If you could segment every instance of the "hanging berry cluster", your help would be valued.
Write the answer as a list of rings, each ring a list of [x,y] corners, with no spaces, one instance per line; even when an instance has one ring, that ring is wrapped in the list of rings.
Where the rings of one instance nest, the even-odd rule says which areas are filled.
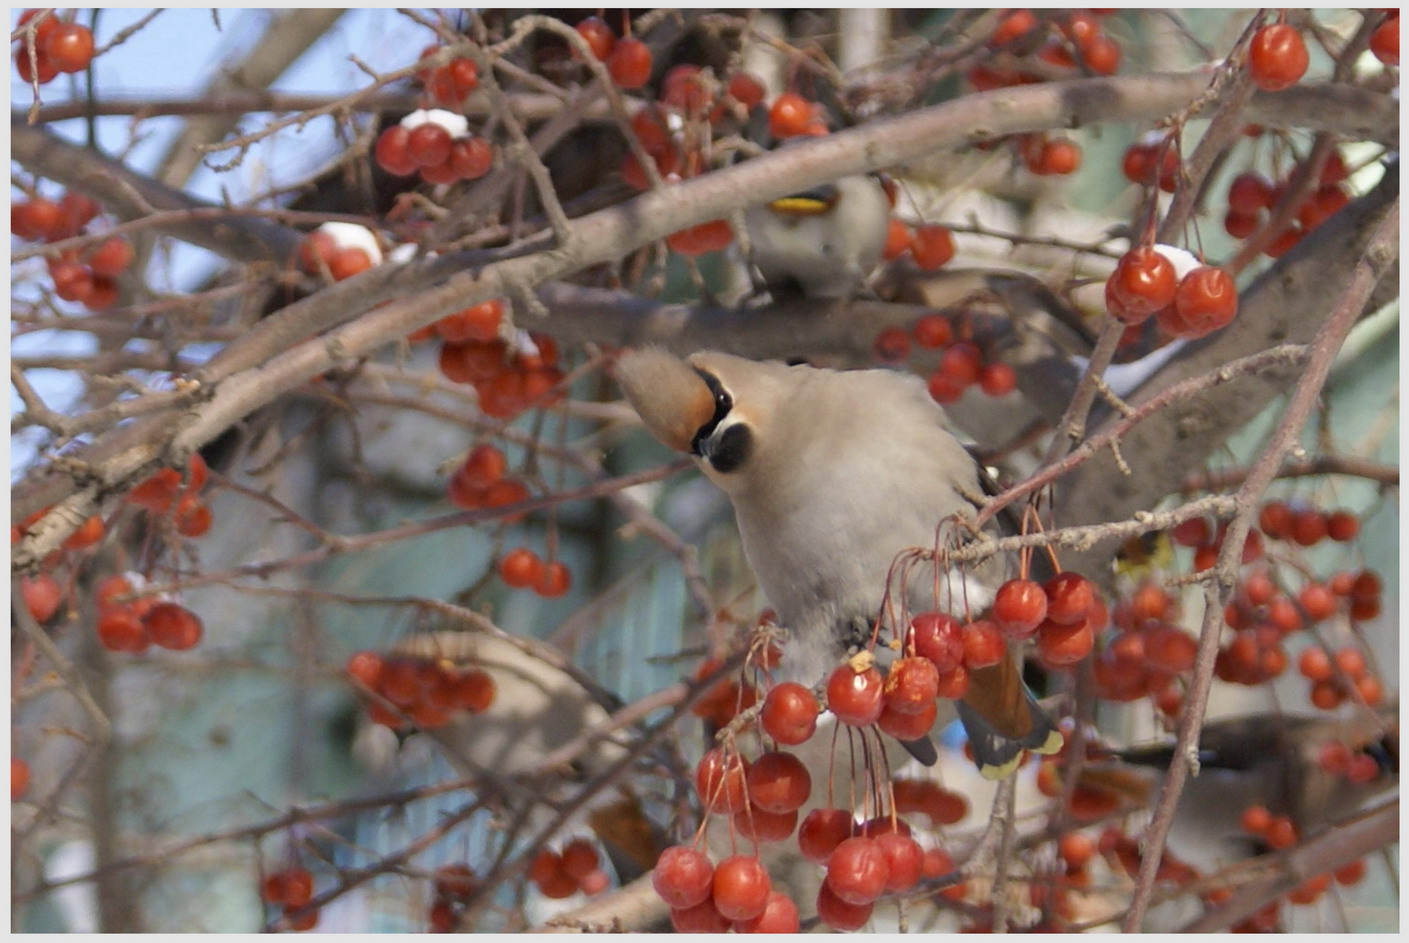
[[[373,651],[360,651],[351,656],[345,670],[361,691],[378,695],[367,699],[368,714],[373,723],[401,730],[413,725],[421,729],[435,729],[451,722],[456,712],[478,714],[488,709],[495,700],[496,688],[491,676],[481,668],[457,666],[441,659],[402,656],[389,658]]]
[[[538,853],[529,865],[528,877],[543,895],[551,899],[562,899],[580,892],[592,897],[610,886],[610,878],[601,867],[599,854],[593,842],[586,838],[574,838],[565,843],[559,851],[545,848]]]
[[[87,69],[94,55],[94,38],[90,29],[69,19],[62,19],[55,10],[27,9],[19,17],[16,29],[19,34],[14,47],[14,61],[20,78],[27,83],[47,84],[61,74],[73,74]],[[26,25],[42,15],[33,26],[34,40],[32,50],[27,40]]]
[[[933,313],[919,317],[908,332],[899,327],[885,328],[876,336],[875,349],[878,358],[885,363],[901,363],[911,355],[912,343],[922,349],[940,351],[939,361],[928,379],[927,387],[932,398],[938,403],[946,404],[958,401],[967,389],[975,386],[988,396],[1001,398],[1016,389],[1017,375],[1011,366],[1001,361],[987,359],[981,347],[968,337],[971,333],[967,321],[953,319],[945,314]]]
[[[292,866],[266,875],[260,886],[260,898],[266,903],[280,908],[291,929],[297,932],[311,931],[317,924],[320,913],[316,907],[302,913],[312,899],[314,884],[312,873],[302,866]]]
[[[55,294],[64,301],[77,302],[94,311],[106,309],[118,300],[118,288],[116,277],[128,268],[134,257],[133,247],[120,235],[97,241],[98,233],[90,233],[95,237],[92,247],[84,249],[51,250],[45,259]],[[98,204],[85,195],[70,190],[55,201],[36,195],[30,199],[13,203],[11,210],[12,233],[27,241],[51,243],[84,235],[100,212]]]

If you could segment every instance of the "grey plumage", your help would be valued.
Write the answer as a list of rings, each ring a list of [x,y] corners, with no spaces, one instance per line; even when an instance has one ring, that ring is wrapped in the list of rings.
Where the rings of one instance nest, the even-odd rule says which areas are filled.
[[[936,608],[977,618],[1008,571],[1008,560],[996,557],[971,570],[950,569],[941,581],[930,561],[892,570],[899,554],[910,548],[932,548],[956,538],[983,498],[979,468],[963,446],[945,429],[943,413],[917,377],[886,370],[838,371],[749,360],[717,352],[696,353],[686,363],[658,349],[624,354],[616,371],[625,391],[654,433],[666,443],[695,454],[702,471],[731,498],[749,563],[788,635],[783,662],[785,674],[808,685],[820,681],[866,633],[855,630],[878,617],[903,632],[903,615]],[[982,765],[1003,773],[1024,748],[1055,748],[1055,731],[1024,689],[1013,665],[1007,663],[973,682],[1011,689],[972,698],[965,719]],[[1010,720],[993,716],[1008,710],[1026,713]],[[687,448],[681,428],[694,428]],[[883,612],[888,584],[894,596]]]
[[[744,214],[750,245],[750,259],[774,294],[797,294],[817,298],[849,298],[863,285],[881,260],[888,234],[890,207],[884,189],[874,176],[852,174],[809,193],[747,208]]]

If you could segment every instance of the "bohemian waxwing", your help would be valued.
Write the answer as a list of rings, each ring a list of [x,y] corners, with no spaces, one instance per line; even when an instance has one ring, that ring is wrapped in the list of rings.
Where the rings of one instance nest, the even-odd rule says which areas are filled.
[[[617,365],[617,379],[649,430],[667,446],[694,455],[705,475],[728,495],[734,506],[746,557],[788,637],[784,647],[783,672],[802,683],[816,685],[855,647],[864,644],[882,611],[888,576],[898,554],[909,548],[933,548],[942,522],[941,540],[958,533],[952,519],[971,516],[984,497],[979,465],[943,426],[944,416],[918,377],[885,370],[839,371],[748,360],[718,352],[700,352],[683,361],[659,348],[624,353]],[[1017,766],[1023,748],[1054,753],[1062,739],[1021,680],[1017,658],[1010,656],[997,665],[971,671],[969,694],[957,705],[982,773],[998,779]],[[937,608],[977,617],[1007,574],[1009,560],[992,558],[975,568],[950,571],[934,599],[937,581],[915,570],[907,581],[911,613]],[[906,744],[921,762],[934,762],[933,744],[922,741]]]
[[[1263,852],[1264,844],[1241,827],[1241,815],[1252,805],[1263,805],[1274,815],[1289,816],[1301,837],[1308,837],[1356,811],[1376,795],[1398,786],[1398,700],[1373,711],[1358,708],[1343,716],[1296,715],[1263,713],[1221,718],[1207,722],[1200,731],[1198,777],[1186,781],[1170,835],[1171,851],[1201,869]],[[1166,770],[1174,756],[1174,744],[1164,743],[1133,747],[1114,754],[1126,763]],[[1346,756],[1369,758],[1371,774],[1352,782],[1344,770],[1328,771],[1325,764],[1326,749],[1334,743],[1346,747]]]
[[[816,298],[844,298],[852,296],[866,281],[881,260],[889,230],[890,203],[879,180],[872,175],[852,175],[818,187],[746,209],[744,214],[753,265],[758,269],[773,296],[798,295]]]

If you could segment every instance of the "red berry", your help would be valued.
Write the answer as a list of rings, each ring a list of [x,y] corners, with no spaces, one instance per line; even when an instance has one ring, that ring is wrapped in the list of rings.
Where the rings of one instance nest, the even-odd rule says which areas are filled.
[[[550,561],[543,566],[541,574],[534,584],[534,591],[540,596],[547,598],[558,598],[566,595],[571,586],[571,571],[562,561]]]
[[[61,230],[64,224],[64,214],[58,203],[42,198],[37,198],[31,201],[12,205],[12,233],[30,241],[39,241],[48,239]]]
[[[992,617],[999,630],[1008,637],[1019,639],[1030,637],[1047,616],[1048,602],[1047,591],[1035,581],[1022,579],[1013,579],[1004,583],[995,594],[992,610]]]
[[[1110,280],[1115,296],[1127,311],[1140,315],[1152,314],[1173,302],[1178,284],[1174,267],[1160,252],[1149,246],[1137,246],[1129,251],[1120,259]]]
[[[1174,298],[1174,307],[1193,336],[1201,336],[1230,324],[1237,312],[1238,300],[1236,287],[1231,276],[1221,268],[1206,265],[1193,269],[1180,282]]]
[[[1090,654],[1094,644],[1094,632],[1089,622],[1085,620],[1068,624],[1055,622],[1050,618],[1039,627],[1036,635],[1039,654],[1046,664],[1059,667],[1076,663]]]
[[[953,237],[949,229],[943,226],[931,224],[915,227],[911,240],[912,256],[920,269],[926,271],[936,270],[952,259],[955,252]]]
[[[31,767],[24,759],[12,756],[11,780],[12,802],[19,801],[28,791],[31,778]]]
[[[733,231],[727,220],[720,219],[706,222],[672,234],[666,238],[667,245],[678,254],[689,256],[697,256],[726,248],[733,240]]]
[[[981,390],[986,394],[993,397],[1004,396],[1016,389],[1017,383],[1016,371],[1008,364],[1000,362],[985,364],[979,373],[978,384]]]
[[[910,355],[910,338],[903,328],[892,326],[883,329],[877,336],[874,343],[874,349],[879,360],[885,363],[895,364],[902,362]]]
[[[827,682],[827,704],[839,721],[852,726],[864,727],[873,724],[879,718],[883,705],[883,680],[875,667],[858,672],[847,663],[834,670]]]
[[[1375,30],[1371,36],[1369,46],[1372,53],[1385,65],[1394,66],[1399,65],[1399,18],[1396,10],[1393,15],[1388,16]]]
[[[903,892],[912,889],[920,880],[923,864],[924,852],[919,843],[907,835],[896,833],[887,833],[876,836],[875,841],[885,857],[888,865],[888,877],[885,888],[887,892]]]
[[[60,22],[48,31],[43,40],[42,49],[44,55],[55,68],[64,73],[76,73],[87,68],[94,52],[94,39],[90,30],[81,24],[70,22]]]
[[[795,92],[786,92],[779,95],[769,109],[769,125],[771,133],[775,138],[784,139],[804,134],[812,117],[812,103]]]
[[[811,795],[811,777],[805,765],[793,754],[780,751],[763,753],[749,765],[746,778],[750,803],[767,812],[785,813],[794,811],[801,807]]]
[[[964,667],[970,671],[997,664],[1005,657],[1007,648],[1003,636],[997,625],[993,621],[983,620],[967,625],[963,630],[964,648]]]
[[[912,335],[919,346],[929,349],[936,349],[948,345],[953,340],[953,330],[948,318],[940,314],[931,314],[920,317],[912,327]]]
[[[1274,200],[1273,185],[1257,172],[1247,171],[1236,176],[1230,185],[1227,201],[1229,208],[1239,213],[1255,216],[1263,209],[1270,209]]]
[[[947,673],[962,663],[964,648],[961,624],[955,619],[945,613],[930,612],[916,615],[912,620],[906,639],[905,651],[930,659],[941,674]]]
[[[1261,27],[1254,36],[1249,49],[1249,67],[1254,83],[1264,91],[1278,91],[1294,85],[1305,73],[1309,62],[1309,55],[1300,32],[1290,25],[1279,23]]]
[[[111,608],[100,614],[97,625],[97,633],[100,643],[110,651],[131,652],[138,653],[146,650],[150,644],[144,624],[131,607]]]
[[[1097,603],[1097,594],[1094,584],[1079,574],[1067,570],[1048,581],[1044,588],[1048,600],[1046,619],[1059,624],[1073,624],[1084,620]]]
[[[1258,215],[1245,214],[1230,210],[1224,217],[1224,227],[1226,232],[1235,239],[1246,239],[1258,230],[1259,220]]]
[[[886,855],[875,839],[864,837],[852,837],[843,841],[835,848],[827,862],[826,884],[838,898],[847,903],[858,906],[873,903],[885,890],[889,875],[889,867]]]
[[[652,55],[648,46],[640,40],[629,36],[616,41],[607,61],[608,71],[617,85],[624,89],[633,89],[643,87],[650,78],[652,66]]]
[[[959,341],[950,345],[942,354],[938,370],[952,381],[964,387],[970,386],[978,380],[983,368],[983,358],[981,350],[973,342]]]
[[[1028,170],[1038,175],[1064,175],[1072,173],[1080,166],[1081,150],[1076,143],[1067,139],[1044,140],[1040,149],[1029,152],[1027,162]]]
[[[210,529],[213,518],[210,508],[193,493],[187,493],[178,501],[174,513],[174,521],[177,532],[186,537],[193,538],[202,536]]]
[[[1337,510],[1327,517],[1326,524],[1327,534],[1333,541],[1344,542],[1352,540],[1358,535],[1360,525],[1358,517],[1351,512],[1344,510]]]
[[[814,862],[822,863],[828,860],[836,847],[855,833],[855,822],[852,814],[848,809],[832,808],[817,808],[804,817],[798,831],[798,845],[803,856]]]
[[[419,165],[409,154],[408,147],[411,130],[398,124],[385,128],[378,138],[374,150],[374,157],[378,165],[388,173],[397,176],[408,176],[415,173]]]
[[[566,843],[561,852],[562,866],[564,871],[580,881],[584,877],[599,868],[600,862],[596,848],[590,840],[579,838]]]
[[[899,659],[892,665],[884,683],[883,696],[887,708],[903,714],[917,714],[929,707],[938,695],[938,671],[932,661],[927,658],[916,656]]]
[[[1335,597],[1325,585],[1310,580],[1302,588],[1298,596],[1298,600],[1312,622],[1325,620],[1335,613],[1336,603]]]
[[[736,923],[735,928],[738,933],[799,933],[800,923],[798,908],[791,898],[779,891],[770,891],[764,911],[754,918]]]
[[[797,745],[807,741],[815,731],[820,705],[810,690],[794,682],[784,682],[774,687],[765,698],[761,714],[761,722],[765,733],[780,744]]]
[[[448,161],[450,167],[460,180],[473,180],[483,176],[490,170],[493,164],[493,148],[485,138],[474,136],[454,140]]]
[[[611,53],[616,43],[616,36],[611,27],[602,19],[596,16],[590,16],[578,23],[576,29],[590,48],[593,56],[600,61],[605,61]]]
[[[727,90],[730,96],[750,110],[761,103],[766,93],[765,87],[760,79],[748,72],[737,72],[730,79]]]
[[[533,585],[539,577],[543,564],[531,549],[520,547],[509,551],[501,560],[498,568],[500,577],[506,585],[515,588],[527,588]]]
[[[112,237],[101,244],[93,253],[88,262],[90,268],[96,275],[109,276],[116,276],[122,273],[133,260],[135,253],[131,245],[123,237]]]
[[[449,159],[453,142],[451,135],[443,126],[431,121],[427,121],[411,128],[406,142],[407,154],[419,167],[428,167],[442,165]]]
[[[153,607],[142,619],[149,640],[159,646],[174,650],[188,650],[198,645],[203,633],[202,623],[196,615],[178,604],[162,601]]]
[[[1293,513],[1291,524],[1290,535],[1295,542],[1303,546],[1312,546],[1321,541],[1327,534],[1327,521],[1325,515],[1315,508],[1304,508]]]
[[[720,914],[730,920],[750,920],[762,914],[767,905],[772,888],[768,873],[759,859],[753,856],[735,855],[721,861],[715,869],[712,899]]]
[[[818,893],[817,910],[819,918],[830,928],[842,931],[855,931],[863,927],[870,918],[874,907],[874,902],[858,905],[848,903],[840,898],[827,883],[823,883]]]
[[[798,810],[781,813],[769,812],[750,804],[748,807],[734,814],[733,819],[734,827],[745,837],[758,844],[781,841],[789,837],[798,825]]]
[[[34,577],[26,576],[21,578],[21,594],[27,608],[37,623],[47,622],[59,610],[62,599],[62,588],[56,579],[48,573],[41,573]]]
[[[710,898],[693,907],[671,910],[671,924],[677,933],[686,934],[724,934],[730,929],[730,921],[721,915]]]
[[[708,811],[715,813],[735,813],[745,808],[748,802],[747,765],[742,757],[736,752],[726,753],[723,748],[715,748],[706,753],[697,766],[696,775],[696,786],[701,802]]]

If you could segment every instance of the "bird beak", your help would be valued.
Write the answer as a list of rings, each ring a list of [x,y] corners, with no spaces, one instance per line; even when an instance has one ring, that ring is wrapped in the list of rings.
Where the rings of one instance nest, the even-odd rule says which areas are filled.
[[[714,394],[699,373],[686,362],[659,348],[650,347],[626,352],[616,362],[616,377],[626,396],[650,432],[665,445],[678,451],[690,453],[696,433],[711,421],[716,410]]]

